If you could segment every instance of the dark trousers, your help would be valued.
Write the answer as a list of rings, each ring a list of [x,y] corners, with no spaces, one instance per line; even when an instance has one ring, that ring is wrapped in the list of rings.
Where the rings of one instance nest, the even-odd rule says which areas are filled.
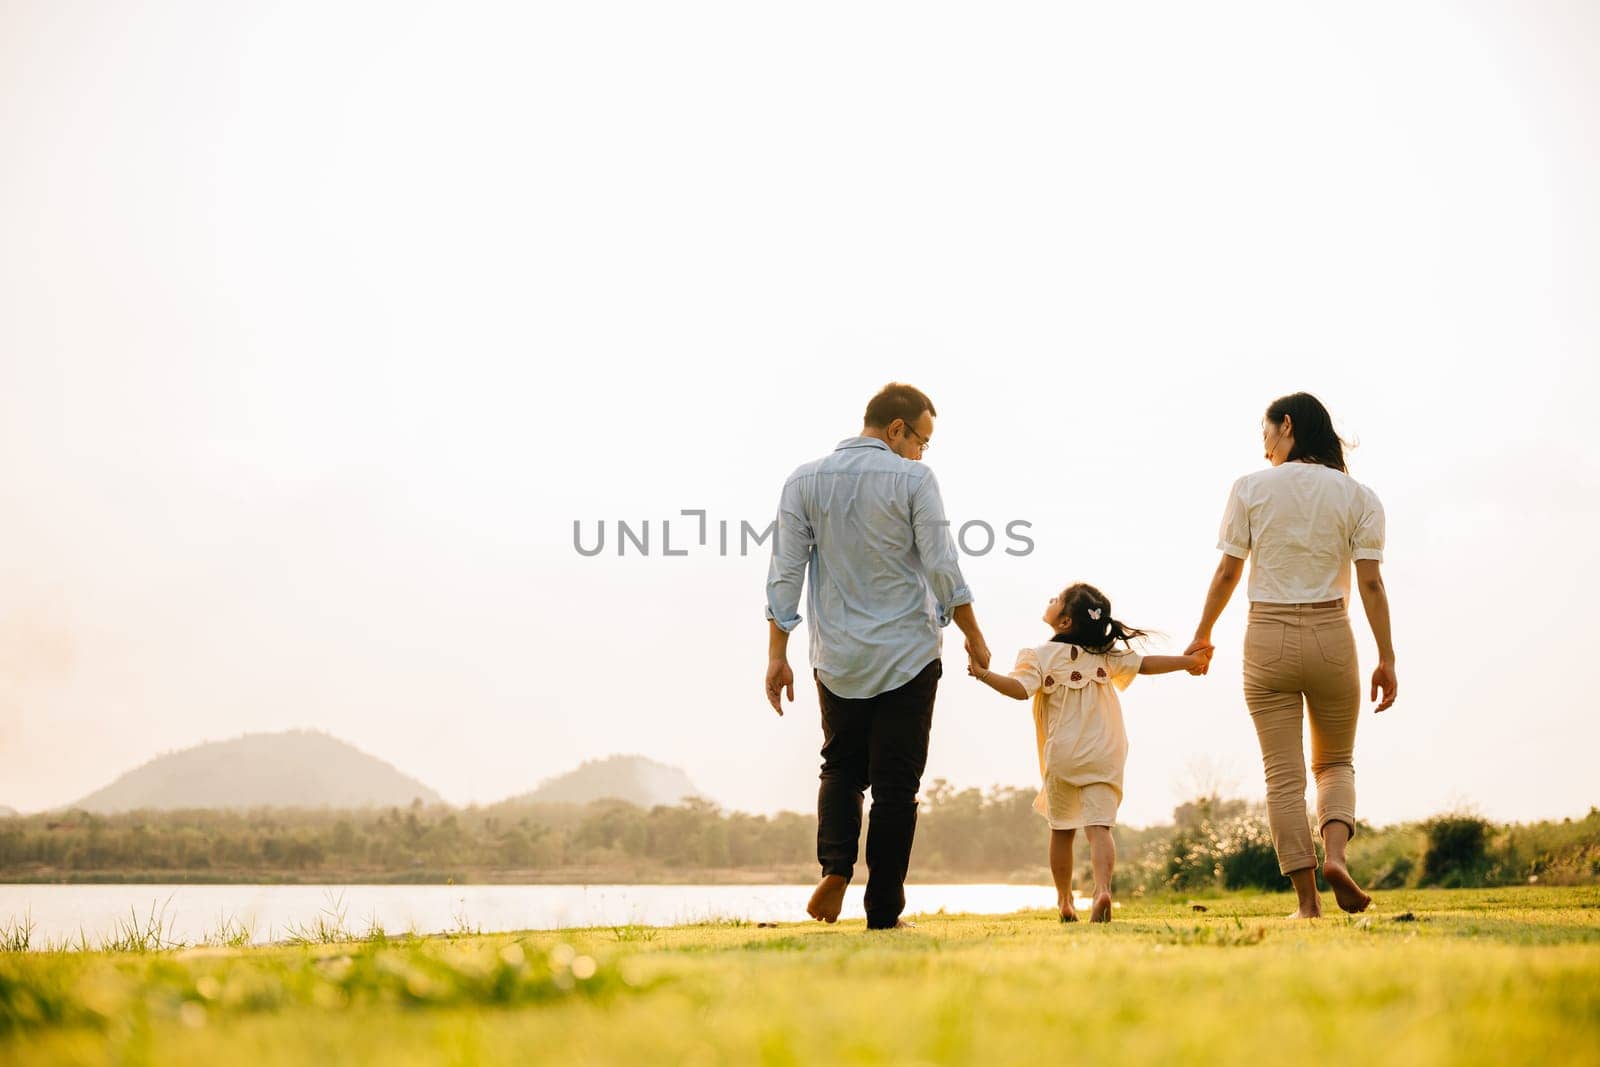
[[[926,762],[934,701],[943,663],[936,657],[909,683],[869,698],[847,699],[833,694],[817,679],[824,741],[818,803],[818,858],[824,876],[835,874],[851,879],[858,852],[864,791],[870,786],[873,796],[864,858],[870,871],[864,899],[869,929],[894,927],[905,907],[904,888],[918,812],[917,794]]]

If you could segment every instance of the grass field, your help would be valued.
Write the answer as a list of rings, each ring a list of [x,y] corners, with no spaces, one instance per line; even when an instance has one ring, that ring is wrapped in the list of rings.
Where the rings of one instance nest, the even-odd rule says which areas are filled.
[[[438,1063],[987,1063],[1007,1062],[1232,1063],[1286,1060],[1364,1064],[1600,1064],[1600,889],[1517,889],[1387,892],[1370,915],[1291,923],[1289,895],[1226,895],[1189,901],[1127,901],[1111,926],[1061,925],[1045,912],[1000,916],[921,916],[914,930],[866,933],[861,924],[756,926],[733,923],[657,929],[636,927],[267,947],[112,953],[0,952],[0,1062],[173,1064]]]

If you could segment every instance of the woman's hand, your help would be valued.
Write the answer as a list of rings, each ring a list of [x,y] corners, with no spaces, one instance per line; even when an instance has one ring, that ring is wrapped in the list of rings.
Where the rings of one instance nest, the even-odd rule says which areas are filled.
[[[1381,712],[1392,706],[1397,696],[1397,679],[1393,664],[1380,661],[1372,675],[1370,699],[1377,701],[1381,690],[1383,695],[1382,700],[1375,709],[1375,713]]]
[[[1208,673],[1211,660],[1214,653],[1214,647],[1208,640],[1197,637],[1185,650],[1184,655],[1199,656],[1201,661],[1197,667],[1189,669],[1189,673],[1198,676]]]

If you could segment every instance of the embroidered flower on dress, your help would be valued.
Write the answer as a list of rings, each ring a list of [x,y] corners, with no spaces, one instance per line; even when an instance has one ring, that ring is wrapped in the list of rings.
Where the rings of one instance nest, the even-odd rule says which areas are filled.
[[[1083,676],[1079,671],[1073,671],[1070,676],[1070,680],[1075,682],[1077,681],[1081,681]]]
[[[1107,673],[1104,667],[1098,667],[1096,671],[1096,676],[1103,679],[1107,677]]]

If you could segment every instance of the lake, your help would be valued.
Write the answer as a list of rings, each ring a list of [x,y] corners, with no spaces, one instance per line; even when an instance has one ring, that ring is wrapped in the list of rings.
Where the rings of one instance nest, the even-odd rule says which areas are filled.
[[[485,932],[606,926],[655,926],[735,919],[757,922],[803,921],[811,885],[524,885],[111,885],[0,885],[0,927],[32,920],[34,947],[85,936],[95,946],[136,919],[145,927],[154,913],[167,940],[191,944],[203,941],[226,924],[248,928],[255,943],[283,940],[322,921],[337,922],[357,937],[376,924],[392,935],[411,931],[433,933],[465,929]],[[991,914],[1054,906],[1055,890],[1045,885],[907,885],[907,915],[940,911]],[[848,889],[842,919],[864,919],[862,880]]]

